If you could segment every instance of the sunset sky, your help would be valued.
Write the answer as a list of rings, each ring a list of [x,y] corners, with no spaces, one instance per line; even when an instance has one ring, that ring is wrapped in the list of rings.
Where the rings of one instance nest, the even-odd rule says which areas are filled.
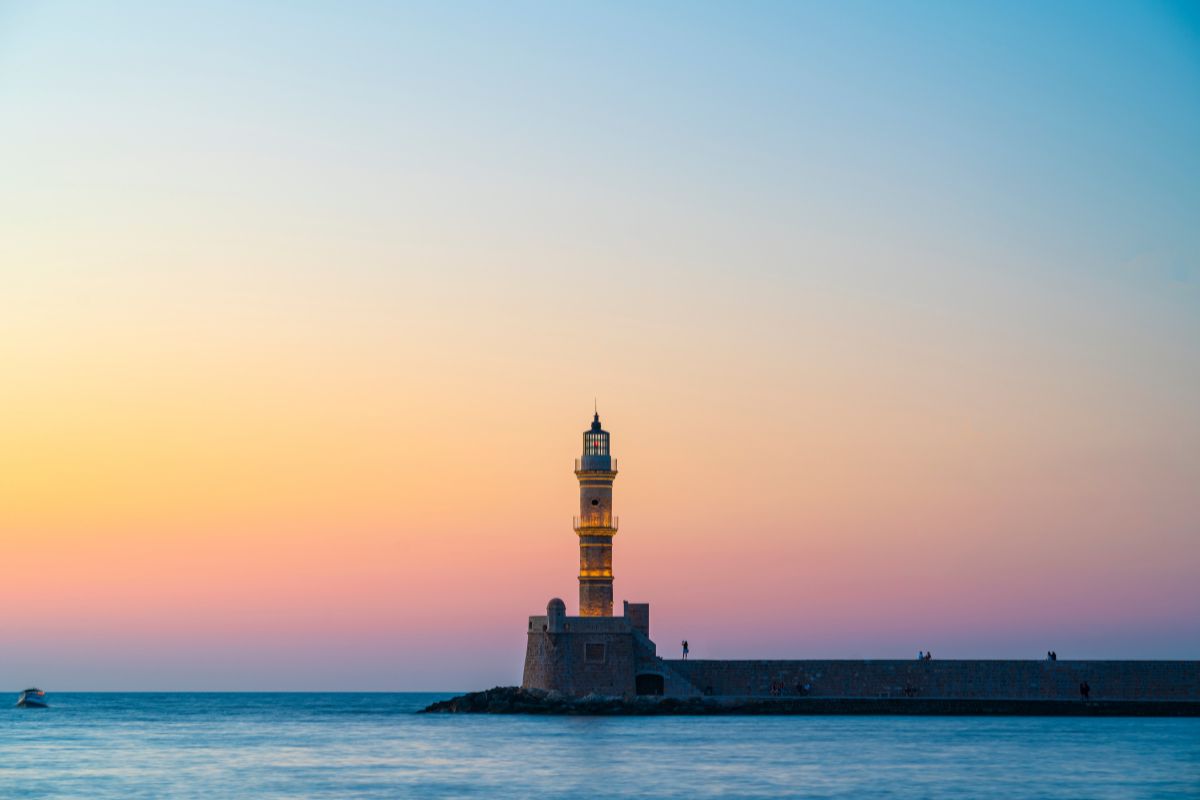
[[[576,458],[596,397],[617,458],[615,598],[651,603],[651,634],[668,656],[686,636],[694,658],[940,657],[1200,658],[1200,13],[1173,3],[253,3],[0,3],[0,692],[34,683],[48,689],[473,689],[519,682],[527,620],[556,595],[577,609]]]

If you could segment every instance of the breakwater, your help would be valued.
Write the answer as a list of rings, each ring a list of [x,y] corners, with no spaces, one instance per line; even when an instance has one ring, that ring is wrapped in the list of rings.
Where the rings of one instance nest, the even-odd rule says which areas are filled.
[[[1030,700],[1081,700],[1080,684],[1088,684],[1090,700],[1200,701],[1200,661],[1098,660],[930,660],[663,660],[664,667],[685,680],[703,696],[917,699]]]
[[[595,716],[732,715],[902,715],[919,716],[1053,716],[1124,717],[1200,717],[1200,701],[1078,700],[957,699],[951,698],[690,697],[686,698],[644,696],[632,698],[592,695],[580,698],[559,693],[510,687],[498,687],[434,703],[423,709],[421,713],[473,713]]]

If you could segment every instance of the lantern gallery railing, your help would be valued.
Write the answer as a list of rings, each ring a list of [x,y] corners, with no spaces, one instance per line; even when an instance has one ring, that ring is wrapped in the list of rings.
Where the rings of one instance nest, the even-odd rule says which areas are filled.
[[[617,531],[619,523],[619,517],[613,516],[609,522],[611,524],[606,524],[602,516],[598,515],[594,517],[586,517],[582,520],[577,516],[573,517],[573,527],[575,530],[592,529],[599,529]]]
[[[617,458],[611,458],[611,467],[607,470],[598,470],[601,471],[607,471],[616,472],[618,468]],[[575,461],[575,471],[583,471],[582,460],[578,458]],[[589,456],[595,459],[596,456]]]

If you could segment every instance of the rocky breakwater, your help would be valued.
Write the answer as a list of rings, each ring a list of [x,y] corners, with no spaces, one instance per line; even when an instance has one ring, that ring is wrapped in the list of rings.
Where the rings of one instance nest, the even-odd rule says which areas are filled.
[[[934,698],[827,698],[815,697],[781,698],[697,697],[693,698],[639,697],[631,699],[594,695],[577,698],[554,692],[514,687],[497,687],[433,703],[420,713],[474,713],[611,716],[670,715],[966,715],[1025,716],[1200,716],[1200,703],[1192,701],[1042,700]]]

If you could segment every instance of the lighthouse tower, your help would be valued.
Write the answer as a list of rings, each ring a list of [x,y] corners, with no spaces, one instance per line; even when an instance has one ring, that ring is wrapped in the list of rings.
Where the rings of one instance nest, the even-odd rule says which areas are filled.
[[[613,612],[612,538],[617,532],[618,522],[612,511],[612,485],[617,473],[616,464],[610,453],[610,434],[602,429],[597,411],[589,430],[583,433],[583,453],[581,459],[576,460],[575,473],[580,483],[580,514],[575,520],[575,530],[579,538],[580,549],[579,598],[579,615],[611,617]]]

